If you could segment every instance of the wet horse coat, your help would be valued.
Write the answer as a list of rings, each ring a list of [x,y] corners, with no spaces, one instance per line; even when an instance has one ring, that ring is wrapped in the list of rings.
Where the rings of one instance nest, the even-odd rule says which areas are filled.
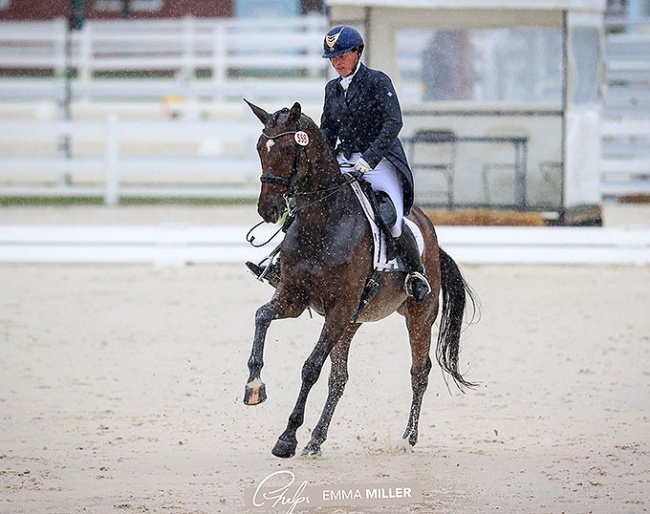
[[[288,198],[293,198],[293,220],[281,245],[281,276],[272,299],[256,311],[253,346],[248,364],[250,374],[243,402],[253,406],[266,400],[266,388],[261,379],[265,338],[270,323],[276,319],[297,317],[309,307],[325,317],[322,331],[302,370],[302,385],[285,431],[281,434],[272,451],[277,457],[292,457],[297,447],[297,430],[303,424],[305,408],[309,393],[319,376],[325,361],[329,357],[332,363],[326,405],[302,455],[319,454],[335,409],[348,379],[347,359],[352,338],[363,322],[380,320],[396,311],[405,316],[412,356],[411,378],[413,395],[409,418],[403,438],[412,446],[417,442],[420,410],[432,363],[429,357],[433,324],[437,317],[442,296],[442,314],[436,352],[438,362],[460,388],[473,386],[459,372],[460,331],[467,298],[471,293],[453,260],[439,248],[433,224],[419,208],[412,208],[409,218],[418,225],[424,236],[425,248],[422,259],[432,291],[421,303],[407,296],[404,289],[405,272],[390,272],[378,274],[379,287],[375,296],[354,321],[366,282],[373,273],[372,239],[369,225],[349,184],[352,176],[340,173],[338,163],[316,124],[301,112],[300,103],[272,114],[250,103],[250,107],[265,127],[256,147],[262,164],[262,184],[257,206],[259,215],[267,222],[276,223],[282,215]]]

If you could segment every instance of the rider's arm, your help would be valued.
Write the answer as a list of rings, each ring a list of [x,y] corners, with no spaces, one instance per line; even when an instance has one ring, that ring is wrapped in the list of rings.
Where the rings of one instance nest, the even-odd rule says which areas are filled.
[[[403,124],[400,104],[395,90],[391,80],[388,76],[381,72],[376,72],[372,85],[373,91],[376,96],[378,112],[380,113],[381,121],[382,125],[381,130],[376,138],[362,156],[365,161],[373,168],[385,157],[391,147],[397,139]]]

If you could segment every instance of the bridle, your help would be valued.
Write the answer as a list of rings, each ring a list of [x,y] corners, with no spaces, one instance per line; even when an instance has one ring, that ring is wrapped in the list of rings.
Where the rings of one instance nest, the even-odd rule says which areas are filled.
[[[270,242],[281,231],[286,232],[298,212],[319,203],[336,194],[345,186],[358,179],[352,174],[348,174],[347,179],[340,184],[324,189],[302,192],[295,192],[293,188],[299,168],[300,163],[301,147],[304,148],[307,146],[295,142],[296,147],[293,165],[289,178],[279,176],[275,174],[267,172],[263,172],[260,178],[261,183],[266,183],[280,185],[286,187],[283,195],[289,206],[291,198],[298,196],[322,195],[313,201],[298,207],[294,205],[289,208],[289,214],[282,226],[267,240],[263,243],[259,244],[254,243],[254,237],[252,233],[255,229],[265,222],[263,221],[251,228],[246,236],[246,240],[253,246],[258,247],[263,246]],[[287,131],[272,135],[262,131],[262,136],[269,140],[274,140],[289,135],[294,136],[302,130],[299,121],[296,121],[296,130]],[[275,251],[279,251],[279,247]]]
[[[293,187],[299,168],[300,162],[301,148],[306,149],[307,144],[303,145],[296,142],[294,160],[292,167],[291,173],[288,178],[282,177],[272,173],[267,172],[263,172],[259,179],[263,183],[267,183],[285,186],[284,196],[288,198],[296,196],[306,196],[324,193],[336,192],[345,184],[337,185],[329,188],[307,192],[294,192]],[[296,121],[296,130],[285,131],[278,134],[271,135],[263,130],[262,136],[269,140],[274,140],[289,135],[295,135],[302,132],[300,122]]]
[[[296,147],[292,169],[289,178],[282,177],[268,172],[261,173],[260,182],[274,184],[284,186],[286,190],[284,195],[290,195],[299,169],[301,149],[301,145],[296,142],[295,148]],[[274,140],[289,135],[295,135],[301,131],[299,120],[296,124],[296,130],[288,131],[273,135],[269,135],[263,129],[262,134],[267,140]]]

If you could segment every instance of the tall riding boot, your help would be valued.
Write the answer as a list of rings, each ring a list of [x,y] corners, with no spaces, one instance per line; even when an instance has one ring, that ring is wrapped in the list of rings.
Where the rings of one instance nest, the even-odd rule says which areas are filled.
[[[405,283],[405,288],[408,295],[412,297],[417,301],[422,301],[431,291],[430,285],[424,274],[424,268],[421,262],[419,248],[415,237],[409,227],[405,224],[401,235],[394,240],[398,251],[404,263],[408,274]]]
[[[280,259],[279,256],[266,265],[256,264],[249,261],[245,263],[248,268],[258,280],[267,280],[270,285],[274,287],[277,287],[280,277]]]

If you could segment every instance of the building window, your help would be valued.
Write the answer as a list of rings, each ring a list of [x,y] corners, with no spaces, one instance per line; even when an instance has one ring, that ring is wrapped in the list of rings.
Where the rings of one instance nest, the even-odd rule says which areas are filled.
[[[457,100],[480,102],[502,101],[511,102],[552,102],[558,105],[562,104],[562,72],[563,68],[562,33],[560,29],[523,27],[502,29],[402,29],[397,32],[397,47],[402,87],[401,96],[411,98],[415,101],[434,101]]]

